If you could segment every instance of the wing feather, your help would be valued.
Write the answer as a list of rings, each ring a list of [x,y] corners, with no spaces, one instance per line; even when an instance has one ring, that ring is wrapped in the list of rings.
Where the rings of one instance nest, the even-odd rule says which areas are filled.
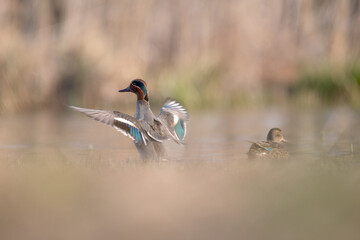
[[[175,141],[182,143],[186,135],[186,131],[187,129],[186,125],[189,120],[189,115],[185,108],[179,103],[174,100],[168,99],[163,106],[158,117],[161,122],[164,123],[167,128],[173,137]]]
[[[113,127],[117,130],[130,138],[137,143],[142,143],[146,145],[147,141],[146,137],[142,130],[141,126],[135,118],[123,113],[116,111],[97,110],[93,109],[82,108],[73,106],[68,106],[71,108],[78,111],[83,113],[89,117],[100,122]]]

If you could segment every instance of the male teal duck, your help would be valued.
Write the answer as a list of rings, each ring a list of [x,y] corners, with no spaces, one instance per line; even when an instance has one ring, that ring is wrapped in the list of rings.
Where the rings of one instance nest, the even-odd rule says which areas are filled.
[[[160,160],[164,158],[165,152],[163,142],[167,140],[172,140],[179,144],[184,144],[184,140],[187,130],[187,123],[189,120],[189,116],[184,107],[174,100],[168,99],[162,107],[158,116],[154,115],[150,108],[149,99],[149,93],[146,82],[140,79],[134,79],[127,88],[118,91],[121,92],[133,92],[137,97],[135,117],[117,111],[95,110],[71,106],[69,107],[83,113],[89,117],[101,122],[114,128],[130,138],[131,138],[142,159],[146,160],[147,159]]]
[[[272,128],[269,132],[267,136],[267,141],[254,142],[251,146],[249,150],[248,155],[249,159],[287,159],[289,155],[287,151],[281,147],[280,143],[282,142],[286,142],[286,141],[283,136],[282,131],[278,128]]]

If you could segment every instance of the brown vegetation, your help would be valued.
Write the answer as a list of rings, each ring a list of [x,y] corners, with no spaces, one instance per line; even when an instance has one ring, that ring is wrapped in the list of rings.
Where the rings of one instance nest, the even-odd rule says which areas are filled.
[[[153,0],[145,1],[123,0],[77,0],[73,1],[3,0],[0,4],[0,112],[9,112],[53,106],[62,101],[89,106],[110,104],[119,99],[124,102],[125,97],[116,94],[116,90],[124,86],[132,79],[141,77],[148,81],[156,101],[170,95],[178,98],[190,107],[207,106],[229,106],[263,100],[264,88],[273,96],[286,95],[288,87],[298,80],[299,67],[323,63],[333,66],[341,66],[356,59],[359,55],[360,23],[360,5],[358,0],[332,1],[328,0],[274,1],[261,0],[251,1],[214,0],[202,1],[175,1]]]

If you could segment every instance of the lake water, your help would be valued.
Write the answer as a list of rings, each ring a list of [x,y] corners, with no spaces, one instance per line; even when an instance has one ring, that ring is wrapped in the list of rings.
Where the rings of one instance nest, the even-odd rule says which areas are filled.
[[[283,145],[291,152],[292,157],[304,156],[308,158],[353,156],[359,153],[360,140],[359,135],[360,129],[359,114],[349,109],[343,108],[297,112],[288,109],[270,108],[269,109],[242,111],[231,113],[214,113],[191,114],[191,120],[188,126],[188,133],[185,146],[180,146],[172,142],[167,143],[168,153],[168,160],[179,161],[211,161],[244,160],[250,145],[249,141],[265,140],[268,130],[275,126],[281,128],[285,137],[289,143]],[[0,134],[1,161],[26,161],[32,158],[47,157],[48,153],[54,154],[69,161],[95,161],[99,158],[103,161],[138,161],[138,155],[130,139],[111,128],[77,113],[70,112],[64,115],[46,114],[40,114],[33,116],[25,116],[1,117]]]
[[[345,107],[316,110],[294,110],[287,108],[272,108],[226,112],[190,113],[191,120],[188,126],[187,144],[183,146],[167,143],[169,161],[141,163],[131,140],[111,128],[75,112],[63,114],[42,114],[17,116],[1,116],[0,124],[0,239],[233,239],[357,239],[360,233],[360,158],[360,113]],[[280,127],[289,143],[283,145],[289,150],[291,157],[286,161],[248,161],[246,153],[250,145],[248,141],[265,140],[268,130],[273,127]]]

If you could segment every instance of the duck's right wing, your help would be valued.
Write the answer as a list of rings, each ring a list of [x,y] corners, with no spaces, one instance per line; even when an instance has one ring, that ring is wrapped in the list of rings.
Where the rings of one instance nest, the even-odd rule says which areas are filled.
[[[165,103],[161,109],[159,116],[158,114],[158,119],[164,124],[174,140],[179,143],[183,143],[184,140],[186,135],[187,125],[186,127],[188,120],[189,122],[189,117],[188,113],[184,107],[174,100],[168,99]]]
[[[97,110],[93,109],[82,108],[73,106],[68,106],[71,108],[78,111],[83,113],[87,116],[105,124],[113,127],[125,135],[129,137],[137,143],[145,144],[146,146],[148,140],[146,134],[142,130],[140,123],[133,117],[123,113],[116,111]]]

